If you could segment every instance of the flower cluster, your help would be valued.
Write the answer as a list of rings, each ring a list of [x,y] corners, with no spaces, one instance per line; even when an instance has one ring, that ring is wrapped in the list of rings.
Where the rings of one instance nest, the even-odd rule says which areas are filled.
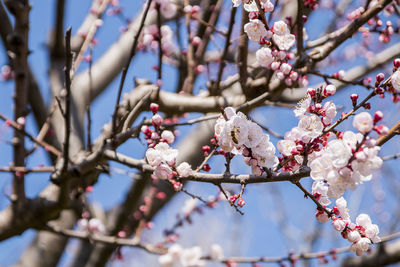
[[[290,52],[280,51],[275,49],[271,49],[267,47],[262,47],[256,51],[256,58],[258,65],[276,71],[276,77],[281,80],[285,80],[286,85],[291,86],[296,82],[301,87],[306,87],[308,84],[307,76],[302,76],[297,72],[292,69],[292,65],[286,62],[286,60],[290,60],[294,58],[294,54]]]
[[[351,222],[350,216],[348,212],[347,206],[347,202],[342,196],[336,200],[335,205],[330,211],[334,214],[331,219],[332,219],[332,225],[334,229],[340,232],[345,239],[352,243],[350,250],[355,253],[359,256],[363,255],[364,251],[368,250],[371,243],[377,243],[381,241],[378,235],[379,233],[379,228],[376,224],[372,224],[370,217],[366,214],[360,214],[356,219],[356,223]],[[322,210],[318,210],[316,214],[317,220],[321,222],[326,222],[330,219],[326,213]]]
[[[332,85],[328,85],[322,90],[321,88],[317,93],[317,90],[312,88],[308,89],[308,93],[304,99],[300,101],[296,109],[294,110],[295,116],[299,118],[298,126],[293,128],[288,132],[285,135],[284,139],[279,141],[277,145],[278,150],[283,156],[280,160],[281,162],[289,160],[283,169],[287,171],[297,170],[303,162],[303,156],[306,152],[309,161],[315,157],[317,152],[321,150],[321,146],[327,145],[327,140],[330,135],[329,133],[322,135],[324,128],[332,123],[333,118],[336,116],[336,105],[330,101],[326,102],[323,106],[321,103],[321,98],[333,95],[336,91],[336,88]],[[315,104],[311,104],[313,100]]]
[[[252,0],[232,0],[234,8],[235,7],[236,7],[243,3],[244,3],[244,9],[248,12],[259,12],[256,2]],[[270,0],[260,0],[260,5],[264,12],[271,12],[274,10],[274,6],[271,2]]]
[[[328,197],[337,198],[343,195],[346,189],[355,189],[356,185],[370,180],[372,176],[372,172],[380,167],[382,163],[382,159],[377,156],[380,148],[374,144],[377,143],[372,139],[363,137],[360,133],[356,134],[350,131],[347,131],[342,134],[340,139],[336,139],[329,142],[326,147],[321,150],[310,163],[311,173],[311,177],[316,181],[325,181],[328,185]]]
[[[169,248],[167,253],[159,257],[159,263],[161,267],[179,267],[177,266],[186,267],[198,267],[205,266],[205,262],[202,258],[202,249],[198,246],[193,247],[184,249],[178,244],[174,244]],[[218,261],[223,260],[223,251],[221,247],[217,244],[213,244],[210,248],[209,256],[211,260]]]
[[[161,41],[163,54],[166,56],[170,56],[177,47],[173,40],[173,32],[169,26],[165,25],[164,25],[162,26],[161,27]],[[146,27],[144,30],[143,38],[142,42],[144,46],[150,46],[151,49],[155,50],[158,48],[159,44],[158,37],[159,39],[158,26],[155,24]]]
[[[151,129],[147,126],[143,126],[141,130],[144,134],[149,147],[146,153],[146,157],[147,161],[151,166],[156,167],[153,173],[153,178],[157,179],[168,180],[173,184],[175,189],[179,191],[181,184],[172,179],[177,175],[183,177],[187,177],[193,175],[193,170],[191,169],[191,165],[186,162],[182,162],[179,166],[176,166],[176,161],[178,154],[178,150],[170,147],[170,144],[174,142],[175,136],[171,131],[165,130],[161,131],[160,127],[164,119],[157,113],[159,105],[152,103],[150,107],[154,114],[152,118],[152,123],[156,130]]]
[[[374,124],[382,118],[381,112],[377,112],[374,119],[366,112],[362,112],[354,117],[353,123],[354,127],[358,129],[361,133],[356,133],[349,131],[337,134],[337,139],[329,141],[325,147],[321,151],[317,152],[310,164],[311,172],[311,177],[316,181],[325,181],[328,185],[327,197],[338,198],[348,189],[354,189],[358,184],[371,179],[373,171],[380,168],[382,164],[382,159],[377,155],[380,149],[375,140],[366,135],[374,129]],[[375,127],[378,131],[380,127]]]
[[[282,50],[288,50],[294,45],[295,41],[295,37],[292,33],[291,35],[289,29],[286,23],[282,21],[278,21],[274,23],[273,28],[273,32],[272,39],[281,51]]]
[[[235,108],[229,107],[224,109],[224,116],[221,116],[217,121],[215,127],[215,136],[218,142],[218,144],[224,152],[230,152],[234,154],[242,154],[245,158],[245,162],[252,167],[252,173],[255,175],[261,175],[263,171],[262,167],[270,168],[275,166],[278,164],[278,160],[275,154],[275,147],[269,140],[269,135],[264,133],[259,125],[247,119],[247,117],[241,112],[236,113]]]

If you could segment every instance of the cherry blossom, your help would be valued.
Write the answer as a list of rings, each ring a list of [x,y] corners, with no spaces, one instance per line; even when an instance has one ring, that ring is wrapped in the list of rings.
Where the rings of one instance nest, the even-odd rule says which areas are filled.
[[[259,43],[260,39],[267,35],[267,31],[263,22],[257,19],[254,19],[244,25],[244,32],[246,32],[248,36],[249,40],[253,41],[254,42]]]
[[[174,142],[175,138],[174,134],[170,131],[166,130],[164,130],[161,135],[161,138],[165,140],[168,144],[172,144]]]
[[[398,71],[395,71],[391,77],[391,83],[394,89],[398,92],[400,92],[400,70],[396,70]]]
[[[221,246],[217,244],[212,244],[210,250],[210,258],[213,260],[217,261],[221,261],[224,257],[223,250]]]
[[[164,180],[172,179],[173,177],[173,171],[170,166],[167,166],[169,165],[163,163],[163,164],[160,165],[156,167],[153,174],[159,179]]]
[[[202,253],[202,251],[200,247],[199,246],[195,246],[195,247],[184,249],[181,254],[180,259],[181,264],[185,267],[198,267],[205,266],[205,261],[201,259]]]
[[[191,169],[191,165],[190,165],[186,162],[182,162],[176,169],[179,175],[179,176],[183,177],[187,177],[192,175],[193,174],[193,170]]]
[[[272,37],[273,40],[279,48],[281,50],[289,50],[295,43],[295,37],[292,33],[291,35],[289,29],[286,23],[282,21],[278,21],[274,23],[273,32],[274,33]]]
[[[256,54],[256,58],[259,65],[265,67],[269,67],[274,60],[275,60],[273,56],[272,57],[271,49],[266,47],[264,47],[257,50]]]
[[[244,114],[240,112],[236,113],[234,109],[230,107],[224,109],[225,117],[221,116],[217,121],[215,127],[215,135],[219,145],[223,151],[238,154],[247,153],[251,149],[251,155],[250,159],[254,161],[247,160],[248,163],[253,162],[252,167],[253,174],[260,175],[261,169],[257,166],[270,168],[278,164],[278,160],[275,155],[275,147],[269,140],[269,136],[261,131],[263,130],[255,123],[248,120]],[[245,158],[249,155],[244,154]]]
[[[361,112],[355,116],[353,122],[353,126],[362,133],[364,134],[370,132],[373,128],[373,120],[371,116],[368,112]]]

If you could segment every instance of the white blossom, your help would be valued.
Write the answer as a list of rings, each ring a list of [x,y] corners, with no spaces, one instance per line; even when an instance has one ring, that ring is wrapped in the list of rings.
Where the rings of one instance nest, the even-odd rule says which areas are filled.
[[[248,36],[249,39],[254,42],[259,43],[260,39],[267,35],[267,31],[263,22],[257,19],[253,20],[252,20],[244,25],[244,32],[246,32]]]
[[[368,112],[361,112],[354,117],[353,123],[353,127],[354,127],[363,134],[370,132],[373,128],[373,120],[371,116]]]
[[[350,223],[350,216],[348,212],[347,205],[347,201],[342,197],[341,197],[337,199],[335,203],[337,208],[338,208],[339,212],[340,215],[343,220]]]
[[[328,191],[328,186],[323,183],[325,182],[321,181],[314,181],[313,185],[312,186],[312,194],[318,194],[319,196],[318,200],[322,206],[323,205],[326,206],[330,204],[331,202],[328,197],[327,195]]]
[[[354,231],[350,231],[347,236],[347,238],[349,241],[355,243],[353,242],[358,242],[361,238],[361,236],[358,230],[352,230]]]
[[[281,35],[274,34],[272,38],[280,50],[289,50],[295,43],[295,37],[293,34]]]
[[[312,115],[304,115],[300,120],[298,126],[303,132],[303,136],[306,137],[306,141],[317,137],[321,135],[324,127],[322,123],[320,118],[316,115],[314,114],[310,114]]]
[[[323,108],[325,113],[325,116],[331,119],[332,119],[336,116],[337,112],[336,110],[336,106],[333,102],[329,101],[325,103]]]
[[[163,160],[161,153],[158,150],[151,148],[146,151],[146,158],[148,162],[151,166],[157,166],[161,164]]]
[[[257,146],[262,140],[265,136],[260,126],[253,122],[249,121],[248,122],[248,133],[247,138],[244,144],[245,146],[249,148],[253,148]]]
[[[212,244],[210,251],[210,255],[211,259],[215,261],[219,261],[223,259],[224,257],[223,250],[221,246],[217,244]]]
[[[187,177],[192,175],[193,173],[193,169],[192,171],[191,165],[190,165],[186,162],[182,162],[176,169],[179,175],[179,176],[183,177]]]
[[[256,58],[259,65],[265,67],[269,67],[270,65],[275,59],[272,54],[271,49],[266,47],[263,47],[256,51]]]
[[[274,34],[281,35],[285,35],[290,34],[290,33],[289,29],[287,25],[284,21],[276,21],[273,26],[273,30]]]
[[[334,220],[332,224],[333,224],[334,229],[341,232],[342,231],[345,229],[346,225],[346,223],[341,219],[337,219],[335,220]]]
[[[235,7],[235,2],[244,2],[244,9],[248,12],[255,12],[259,11],[258,9],[255,1],[251,1],[245,0],[247,1],[239,0],[232,0]],[[265,12],[272,12],[274,8],[274,5],[269,1],[271,0],[260,0],[260,4],[262,9],[264,9]],[[250,3],[247,3],[248,2]]]
[[[295,110],[294,111],[296,117],[298,117],[304,115],[307,111],[311,103],[311,98],[309,94],[305,94],[307,95],[301,100],[299,102],[297,105]]]
[[[164,130],[161,134],[161,138],[165,140],[168,144],[170,144],[174,142],[175,138],[174,134],[170,131],[168,130]]]
[[[398,92],[400,92],[400,70],[398,70],[392,74],[391,79],[391,83],[394,89]]]
[[[161,267],[173,267],[174,265],[174,261],[173,257],[169,254],[163,254],[165,255],[161,255],[158,259],[158,261]]]
[[[187,249],[184,249],[181,255],[180,260],[181,264],[185,267],[197,267],[204,266],[205,264],[204,260],[201,260],[201,256],[202,251],[200,247],[196,246],[195,247]]]
[[[292,140],[284,140],[286,139],[278,141],[277,146],[278,151],[283,155],[286,156],[290,156],[292,155],[292,151],[296,149],[296,143]]]
[[[162,164],[156,167],[153,174],[159,179],[165,180],[173,178],[173,172],[171,168],[166,164]]]

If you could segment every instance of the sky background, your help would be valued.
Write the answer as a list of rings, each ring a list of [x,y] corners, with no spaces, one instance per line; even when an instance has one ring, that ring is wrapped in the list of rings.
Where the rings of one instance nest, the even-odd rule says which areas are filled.
[[[246,187],[244,216],[240,216],[225,202],[218,203],[216,209],[204,209],[204,215],[194,214],[192,225],[186,225],[179,230],[181,237],[177,242],[185,247],[201,246],[206,253],[212,243],[218,243],[223,247],[226,256],[285,256],[291,251],[300,252],[305,250],[303,240],[305,236],[313,233],[318,224],[314,218],[315,208],[311,200],[304,199],[302,192],[289,183],[250,185]],[[399,175],[395,172],[397,161],[385,162],[381,172],[375,174],[372,181],[360,186],[356,191],[345,194],[353,220],[360,213],[369,213],[385,235],[396,212],[394,204],[398,201],[391,182]],[[32,52],[29,57],[29,61],[47,103],[50,102],[48,75],[48,55],[46,44],[54,20],[55,0],[51,1],[32,1],[29,47]],[[89,196],[90,202],[97,203],[107,210],[121,202],[132,180],[128,176],[114,173],[112,176],[102,175]],[[265,107],[254,110],[250,115],[258,122],[282,134],[297,125],[297,120],[288,108]],[[92,105],[92,136],[93,140],[101,131],[101,127],[110,120],[116,96],[119,78],[115,80],[105,92]],[[183,203],[190,197],[179,193],[155,219],[155,228],[144,233],[144,240],[154,243],[162,240],[162,231],[175,223],[175,214],[180,213]],[[15,237],[0,243],[0,266],[9,266],[17,261],[34,236],[35,231],[29,230],[19,237]],[[157,58],[149,53],[138,53],[131,65],[123,91],[128,92],[133,86],[133,77],[146,78],[154,82],[157,74],[151,67],[157,63]],[[95,62],[120,36],[119,28],[123,25],[120,18],[105,16],[103,25],[96,35],[98,42],[93,52]],[[71,26],[74,34],[88,11],[91,1],[67,1],[65,27]],[[322,225],[319,241],[315,243],[313,251],[328,249],[349,245],[329,224]],[[351,60],[323,70],[329,74],[365,62],[355,48],[359,39],[355,38],[347,42],[352,49],[347,50],[339,49],[335,54],[339,59],[344,56]],[[123,248],[124,261],[114,262],[110,266],[143,266],[143,261],[154,267],[157,258],[136,249]],[[315,39],[333,16],[332,10],[324,9],[310,17],[306,27],[310,39]],[[386,99],[375,99],[372,103],[371,115],[375,110],[384,110],[386,115],[383,122],[389,126],[393,125],[398,119],[399,105],[389,105],[390,101]],[[12,118],[12,104],[13,82],[0,82],[0,113]],[[6,166],[10,163],[11,147],[7,142],[12,135],[12,131],[0,122],[0,166]],[[27,196],[34,197],[49,183],[49,176],[45,174],[30,174],[26,179]],[[361,100],[368,92],[356,86],[339,91],[332,99],[345,110],[351,110],[350,93],[358,92]],[[118,150],[123,154],[142,159],[145,149],[139,141],[130,141]],[[11,174],[0,173],[0,187],[3,192],[0,196],[0,209],[10,205],[6,196],[10,191]],[[217,194],[217,188],[212,185],[193,183],[186,187],[188,191],[205,197]],[[143,1],[120,0],[125,17],[133,17],[140,12]],[[164,74],[163,89],[174,90],[177,79],[176,72],[173,67],[164,64]],[[39,149],[28,159],[28,166],[49,165],[44,150]],[[72,240],[58,266],[68,266],[77,247],[77,241]],[[243,164],[242,159],[239,155],[233,160],[232,173],[250,173],[249,168]],[[225,1],[225,7],[218,27],[223,30],[227,27],[231,1]],[[390,155],[400,150],[399,142],[392,140],[389,145],[382,150],[381,155]],[[211,161],[212,172],[219,173],[224,171],[222,157],[217,157]],[[32,118],[28,118],[28,132],[35,133],[37,129]],[[196,91],[203,87],[207,77],[205,75],[200,77],[196,85]],[[308,178],[301,180],[307,189],[311,188],[312,178]],[[222,39],[216,34],[215,45],[211,44],[211,49],[218,45],[222,47]],[[338,129],[353,129],[350,121],[346,121]],[[1,44],[0,65],[7,63]],[[190,131],[192,127],[180,127],[181,136]],[[286,224],[290,234],[284,234],[280,228],[282,223]],[[235,66],[228,66],[225,76],[235,71]],[[322,80],[310,78],[310,84],[317,84]],[[239,192],[239,186],[226,186],[228,188]],[[89,65],[82,62],[80,70],[86,69]],[[384,71],[387,75],[392,70],[390,65]],[[112,167],[124,168],[117,164],[111,163]],[[277,139],[271,136],[272,142],[276,145]],[[391,43],[398,41],[398,36]],[[234,34],[238,34],[238,26]]]

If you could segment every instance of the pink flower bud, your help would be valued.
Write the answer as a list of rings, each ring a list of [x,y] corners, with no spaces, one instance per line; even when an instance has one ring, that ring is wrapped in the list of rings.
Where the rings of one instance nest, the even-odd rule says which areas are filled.
[[[292,68],[292,66],[291,65],[287,63],[283,63],[280,67],[280,70],[286,75],[288,75],[290,72]]]
[[[299,87],[303,88],[307,86],[308,85],[308,81],[307,76],[302,76],[304,77],[300,77],[298,80]]]
[[[20,117],[17,119],[17,123],[23,126],[24,124],[25,126],[26,121],[25,117]]]
[[[277,71],[276,75],[278,79],[283,80],[285,77],[283,72],[281,71]]]
[[[197,65],[195,68],[195,72],[198,73],[202,73],[206,70],[205,66],[200,64],[201,65]]]
[[[370,78],[372,77],[367,77],[369,78],[363,78],[362,82],[364,86],[368,86],[370,83],[372,79]]]
[[[93,192],[93,186],[87,186],[85,190],[88,194],[89,193]]]
[[[232,204],[234,204],[238,198],[239,196],[240,195],[236,194],[231,196],[228,198],[228,201]]]
[[[379,135],[387,135],[389,131],[389,128],[387,126],[383,125],[378,125],[380,126],[375,126],[374,129]]]
[[[284,51],[279,51],[277,55],[280,60],[284,60],[286,57],[286,52]]]
[[[151,120],[153,125],[160,126],[162,124],[163,120],[163,119],[159,114],[155,114],[155,116],[154,114]]]
[[[120,231],[117,233],[117,237],[122,238],[126,238],[127,234],[125,231]]]
[[[150,109],[153,113],[154,114],[158,112],[159,106],[159,105],[155,103],[151,103],[150,105]]]
[[[336,87],[334,85],[330,84],[331,85],[327,85],[325,88],[323,94],[324,92],[324,96],[331,96],[335,94],[336,92]]]
[[[293,85],[293,81],[289,78],[286,78],[285,80],[285,84],[288,86],[292,86]]]
[[[271,63],[271,69],[273,70],[277,70],[279,68],[280,64],[279,62],[275,61]]]
[[[393,60],[394,67],[396,68],[400,68],[400,58],[397,58]]]
[[[157,199],[164,200],[166,196],[165,192],[161,192],[161,191],[157,193],[156,196]]]
[[[250,12],[249,15],[249,19],[253,20],[258,18],[258,16],[257,12]]]
[[[308,88],[307,91],[307,92],[310,96],[311,97],[313,98],[314,97],[316,93],[316,89],[312,88]]]
[[[202,40],[199,36],[195,36],[194,38],[193,36],[192,43],[192,44],[196,46],[200,44]]]
[[[243,207],[245,204],[245,202],[242,197],[239,197],[237,204],[238,206]]]
[[[352,101],[353,105],[353,106],[357,105],[358,94],[351,94],[350,97]]]
[[[209,172],[211,168],[209,165],[210,164],[206,164],[203,166],[203,170],[207,172]]]
[[[383,114],[381,111],[376,111],[374,115],[374,124],[375,124],[381,120],[382,120],[384,115]]]
[[[339,79],[343,79],[345,74],[344,70],[340,70],[337,72],[337,76]]]
[[[289,60],[291,60],[295,58],[294,53],[290,52],[288,54],[287,52],[286,58]]]
[[[291,72],[290,76],[289,76],[291,80],[292,78],[292,81],[296,81],[298,78],[298,73],[293,71],[294,72]]]
[[[380,73],[376,75],[376,81],[379,83],[383,81],[385,77],[383,73]]]

